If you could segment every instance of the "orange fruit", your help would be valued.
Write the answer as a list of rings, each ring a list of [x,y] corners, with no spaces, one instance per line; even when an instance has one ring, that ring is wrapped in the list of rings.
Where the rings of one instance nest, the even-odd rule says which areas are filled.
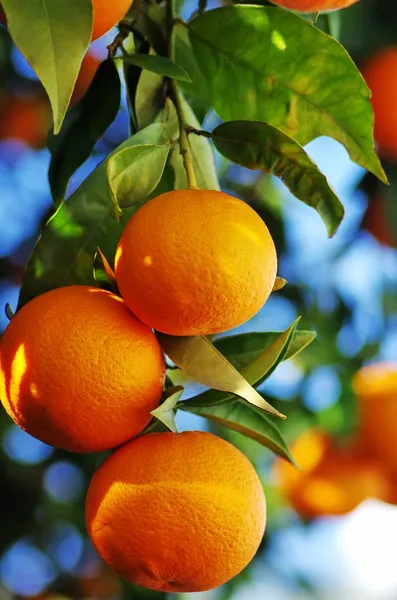
[[[202,591],[217,587],[234,577],[251,561],[259,546],[265,529],[266,505],[262,485],[252,465],[242,453],[229,443],[209,433],[197,432],[186,432],[181,434],[165,433],[148,434],[132,441],[118,450],[100,466],[94,475],[89,487],[86,505],[86,522],[88,531],[96,549],[102,557],[120,576],[138,585],[155,590],[176,593]]]
[[[11,139],[20,141],[33,148],[38,149],[44,147],[46,143],[48,132],[51,126],[51,112],[50,105],[47,98],[44,94],[34,95],[35,96],[19,97],[10,94],[0,99],[0,139]]]
[[[270,295],[276,278],[277,258],[273,241],[265,224],[255,211],[244,202],[223,192],[190,189],[168,192],[150,200],[133,215],[123,233],[116,253],[115,272],[121,295],[134,314],[149,326],[164,333],[181,336],[211,334],[231,329],[245,322],[257,313]]]
[[[334,516],[347,514],[368,498],[377,498],[387,501],[391,498],[391,484],[386,471],[379,462],[364,455],[355,441],[344,447],[336,447],[328,435],[318,430],[313,430],[302,435],[292,447],[292,451],[301,471],[295,469],[292,465],[279,460],[275,461],[275,476],[276,484],[299,515],[307,519],[311,519],[323,516]]]
[[[93,29],[92,40],[95,40],[110,31],[119,21],[123,19],[132,4],[132,0],[92,0],[93,4]]]
[[[21,428],[44,442],[67,450],[79,452],[97,452],[117,446],[140,433],[150,419],[150,411],[157,407],[161,398],[165,372],[163,355],[153,332],[132,315],[120,298],[108,292],[86,286],[71,286],[53,290],[35,298],[21,309],[11,321],[0,341],[0,398],[8,414]]]
[[[364,447],[375,456],[387,467],[393,470],[397,475],[397,363],[375,363],[364,367],[357,372],[353,379],[353,388],[358,400],[359,426],[361,440]]]
[[[123,19],[131,6],[133,0],[92,0],[93,8],[93,26],[92,41],[96,40],[111,30],[119,21]],[[3,9],[0,4],[0,21],[5,27],[7,24],[7,20]]]
[[[359,0],[271,0],[271,2],[277,5],[291,10],[308,13],[315,12],[336,10],[348,7],[357,2]]]
[[[363,225],[380,243],[388,246],[395,247],[397,246],[397,222],[394,224],[392,220],[392,215],[390,215],[386,205],[387,199],[379,195],[377,195],[372,198],[370,198]],[[393,230],[395,229],[396,233]]]
[[[72,107],[78,103],[86,94],[96,74],[101,63],[101,60],[88,52],[83,59],[78,77],[76,81],[72,96],[70,102],[70,107]]]
[[[381,50],[369,59],[362,69],[363,75],[372,93],[372,102],[375,118],[374,134],[378,147],[379,153],[383,156],[392,160],[397,160],[397,111],[396,107],[397,103],[397,46],[392,46]]]

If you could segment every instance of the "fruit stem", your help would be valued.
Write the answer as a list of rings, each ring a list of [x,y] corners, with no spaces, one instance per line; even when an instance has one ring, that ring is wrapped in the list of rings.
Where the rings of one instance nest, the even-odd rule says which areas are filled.
[[[173,103],[176,111],[178,121],[179,133],[179,145],[184,167],[186,174],[189,189],[198,189],[194,171],[190,146],[187,131],[187,125],[184,113],[182,97],[175,79],[169,79],[169,96]],[[169,53],[169,57],[172,61],[172,32],[174,24],[174,0],[167,0],[167,20]]]
[[[171,84],[172,94],[171,98],[174,104],[176,111],[178,120],[179,132],[179,139],[180,153],[182,157],[184,166],[186,173],[189,189],[198,189],[194,171],[189,141],[186,129],[186,123],[182,103],[182,99],[175,80],[173,80]]]

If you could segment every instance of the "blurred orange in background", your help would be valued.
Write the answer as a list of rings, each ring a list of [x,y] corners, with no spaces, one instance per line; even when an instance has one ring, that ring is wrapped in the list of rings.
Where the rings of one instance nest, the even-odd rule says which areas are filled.
[[[327,433],[320,430],[313,429],[304,433],[292,446],[292,453],[302,470],[298,471],[291,465],[278,459],[275,463],[274,472],[276,485],[297,513],[307,520],[323,516],[343,515],[351,511],[367,498],[377,498],[388,502],[392,498],[391,483],[381,463],[363,454],[354,440],[345,445],[338,446]]]
[[[397,247],[397,234],[394,230],[397,232],[397,223],[394,224],[391,220],[391,216],[387,208],[387,198],[379,194],[369,198],[369,202],[363,224],[366,229],[382,244],[392,247]]]
[[[47,135],[52,123],[51,111],[50,104],[47,97],[43,91],[38,93],[20,96],[9,94],[0,97],[0,139],[12,139],[20,141],[35,149],[43,148],[46,144]]]
[[[76,82],[70,103],[70,109],[74,106],[85,96],[95,76],[101,62],[101,60],[89,52],[85,56],[82,62],[80,72]]]
[[[46,144],[47,136],[52,124],[51,107],[47,96],[43,89],[37,92],[20,95],[10,93],[0,96],[0,139],[12,139],[20,141],[35,149],[43,148]],[[70,104],[70,109],[81,100],[88,90],[102,60],[88,52],[83,60],[80,72],[75,85]]]
[[[353,379],[353,388],[358,401],[359,436],[361,445],[369,454],[377,457],[387,468],[391,470],[397,483],[397,363],[375,363],[364,367],[357,372]]]
[[[397,46],[392,46],[381,50],[369,59],[362,69],[363,75],[372,93],[372,101],[375,117],[375,125],[374,132],[379,152],[383,156],[392,160],[397,160]]]

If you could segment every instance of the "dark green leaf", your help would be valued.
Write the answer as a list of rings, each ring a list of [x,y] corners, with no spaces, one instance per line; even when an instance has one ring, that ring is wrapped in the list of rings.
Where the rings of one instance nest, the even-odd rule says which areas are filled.
[[[57,134],[61,127],[79,71],[81,63],[90,42],[92,34],[92,4],[90,0],[35,0],[24,1],[2,0],[2,5],[6,13],[8,29],[14,42],[34,70],[41,81],[50,99],[54,118],[54,130]]]
[[[130,55],[123,56],[123,62],[137,66],[162,76],[171,78],[182,81],[191,82],[190,78],[184,69],[169,59],[159,55],[141,54],[134,54]]]
[[[316,210],[322,218],[330,236],[334,235],[344,215],[344,210],[343,206],[325,177],[299,144],[278,129],[264,123],[249,121],[232,121],[220,125],[213,132],[212,139],[219,152],[232,161],[250,169],[259,169],[265,172],[273,174],[280,178],[291,192],[299,199]]]
[[[107,169],[108,179],[112,195],[113,204],[117,208],[123,208],[137,204],[149,196],[157,186],[162,176],[170,149],[170,143],[166,142],[160,145],[147,145],[141,144],[126,148],[114,154],[107,162]]]
[[[242,370],[261,355],[263,351],[276,341],[283,332],[268,332],[264,333],[258,332],[251,332],[222,338],[218,339],[213,342],[217,348],[238,370]],[[298,354],[314,341],[316,333],[312,331],[295,330],[292,340],[285,355],[282,360],[287,360]],[[251,384],[258,382],[256,381],[250,381]]]
[[[217,348],[225,354],[230,362],[251,385],[259,384],[269,377],[279,363],[297,353],[312,341],[313,337],[312,331],[310,341],[306,338],[304,343],[301,338],[297,343],[294,350],[292,344],[299,318],[286,330],[282,333],[248,334],[223,338],[214,342]],[[233,398],[233,394],[225,394],[218,391],[214,388],[200,394],[188,401],[192,405],[211,405],[226,402]],[[255,344],[262,344],[258,351],[254,352]],[[261,338],[250,336],[264,336]],[[242,339],[244,335],[249,337]],[[300,348],[299,342],[303,342]]]
[[[218,424],[238,432],[258,442],[264,446],[270,449],[278,455],[295,464],[287,445],[278,429],[271,419],[262,411],[251,405],[238,400],[226,403],[209,406],[192,406],[185,402],[179,403],[179,408],[184,411],[204,417]]]
[[[175,420],[175,415],[176,407],[183,393],[183,387],[179,386],[177,390],[168,397],[157,409],[153,410],[150,414],[167,426],[172,432],[177,433],[178,431],[177,426]]]
[[[138,86],[142,73],[142,68],[123,62],[123,71],[130,116],[130,126],[131,134],[136,133],[139,129],[138,119],[136,114],[135,105]],[[139,45],[139,52],[148,54],[150,50],[150,44],[145,41],[140,43],[135,39],[135,45]]]
[[[200,69],[192,48],[188,30],[185,25],[177,22],[174,26],[172,34],[172,59],[178,64],[182,65],[190,77],[192,83],[182,82],[181,87],[194,96],[198,96],[208,100],[211,96],[211,84],[204,76]]]
[[[373,116],[369,91],[360,73],[343,47],[332,38],[290,12],[276,8],[238,5],[219,8],[197,16],[189,25],[190,39],[199,68],[209,84],[209,95],[205,99],[211,101],[216,111],[224,121],[243,119],[265,122],[280,129],[302,145],[321,135],[332,137],[344,145],[353,160],[373,173],[384,182],[386,177],[374,149],[373,136]],[[195,80],[195,71],[189,69],[190,60],[181,52],[174,58],[189,74],[193,82],[192,90],[199,94],[206,90]]]
[[[135,111],[138,127],[143,128],[154,122],[164,108],[166,103],[166,93],[163,77],[149,71],[142,71],[138,84],[135,99]]]
[[[125,211],[121,222],[117,223],[112,216],[112,204],[110,190],[107,179],[107,161],[103,161],[95,170],[71,196],[67,201],[62,204],[46,225],[37,243],[24,275],[19,300],[19,308],[32,298],[48,290],[71,284],[95,284],[92,271],[92,259],[98,247],[112,260],[123,228],[131,215],[140,205]],[[124,142],[115,152],[140,144],[156,144],[164,139],[164,127],[158,123],[150,126]]]
[[[137,16],[134,22],[134,30],[138,31],[141,35],[147,39],[152,47],[159,56],[167,56],[168,51],[166,38],[161,28],[156,21],[147,14],[140,12]],[[154,4],[153,6],[148,7],[149,12],[151,12],[156,8]]]
[[[96,282],[100,284],[101,288],[106,289],[120,296],[115,275],[102,251],[98,248],[95,254],[94,258],[93,275]]]
[[[52,156],[49,171],[49,179],[52,196],[55,204],[58,205],[64,198],[69,181],[74,172],[89,158],[96,144],[116,117],[120,106],[121,95],[119,74],[112,60],[106,60],[101,64],[87,93],[82,100],[69,114],[64,123],[59,135],[50,134],[48,144]]]
[[[176,337],[157,332],[156,334],[159,342],[166,355],[180,368],[191,377],[201,384],[213,389],[231,393],[264,410],[282,418],[286,418],[270,405],[244,378],[213,345],[205,336],[183,337]]]

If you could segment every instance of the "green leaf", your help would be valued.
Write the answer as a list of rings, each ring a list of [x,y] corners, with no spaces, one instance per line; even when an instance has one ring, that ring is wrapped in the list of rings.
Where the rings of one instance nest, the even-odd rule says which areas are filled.
[[[275,292],[281,290],[287,283],[286,279],[278,277],[276,277],[272,292]]]
[[[244,334],[237,336],[227,337],[214,342],[218,350],[224,352],[230,362],[251,385],[258,385],[271,375],[279,363],[296,354],[313,340],[313,333],[310,332],[310,341],[306,338],[304,342],[301,337],[293,348],[292,344],[299,319],[297,319],[288,329],[280,334],[278,333],[255,334],[264,337],[260,338],[252,334]],[[189,404],[202,406],[227,402],[233,398],[233,394],[224,394],[214,389],[210,389],[189,400]],[[263,345],[255,352],[255,342]],[[244,335],[250,338],[242,339]]]
[[[175,414],[177,405],[183,393],[183,387],[178,386],[174,392],[156,409],[150,412],[150,414],[167,426],[172,432],[177,433],[178,431],[177,426],[175,420]]]
[[[120,295],[115,275],[102,251],[98,248],[95,254],[94,258],[93,275],[95,280],[102,288],[112,292],[117,295]]]
[[[167,56],[168,50],[166,37],[158,23],[152,18],[150,14],[146,14],[141,11],[136,16],[133,26],[135,31],[139,32],[140,35],[148,40],[152,48],[155,50],[156,54],[163,56]],[[158,6],[153,4],[145,7],[148,11],[148,12],[153,14],[153,10],[156,10]],[[159,8],[160,14],[158,15],[161,22],[165,22],[165,14],[163,15],[161,7]]]
[[[114,206],[120,209],[134,205],[140,202],[149,196],[157,186],[163,174],[170,148],[169,142],[158,145],[147,145],[141,144],[126,148],[115,154],[107,160],[107,169],[108,179],[111,190]]]
[[[125,211],[121,222],[117,223],[112,215],[112,205],[111,194],[107,179],[107,162],[105,159],[70,197],[67,201],[62,204],[47,223],[36,245],[23,277],[19,301],[19,308],[32,298],[46,291],[66,285],[79,284],[95,285],[92,269],[92,259],[98,247],[112,260],[123,228],[133,212],[138,209],[139,205]],[[164,140],[164,127],[158,123],[150,126],[133,136],[116,149],[115,153],[138,144],[155,144]]]
[[[238,400],[226,403],[209,406],[193,406],[188,404],[188,402],[180,402],[178,408],[184,411],[204,417],[218,424],[238,432],[258,442],[295,465],[295,463],[286,443],[278,429],[271,419],[262,411],[253,406]]]
[[[261,397],[260,395],[211,343],[205,336],[177,337],[156,332],[157,338],[166,355],[180,368],[199,383],[213,389],[231,393],[264,410],[282,418],[286,418]]]
[[[132,64],[162,76],[172,78],[180,81],[191,82],[190,78],[184,69],[169,59],[159,55],[143,54],[135,54],[123,56],[122,60],[128,64]]]
[[[143,128],[154,122],[165,107],[166,97],[164,86],[164,78],[149,71],[142,71],[136,90],[135,103],[135,112],[137,121],[139,128]]]
[[[238,370],[242,370],[261,355],[264,351],[282,336],[282,332],[251,332],[224,337],[213,342],[217,348]],[[316,333],[312,331],[295,330],[293,337],[283,359],[285,361],[297,355],[314,341]],[[256,381],[250,380],[251,384],[257,383],[258,379]]]
[[[34,70],[49,96],[53,113],[55,134],[59,132],[68,107],[71,95],[78,75],[82,60],[90,43],[92,34],[92,4],[90,0],[5,0],[1,1],[7,17],[7,25],[14,42]]]
[[[316,210],[324,221],[329,235],[334,235],[344,215],[344,209],[342,204],[325,177],[299,144],[276,128],[264,123],[249,121],[231,121],[220,125],[213,131],[212,138],[215,145],[221,154],[230,160],[249,169],[259,169],[267,173],[273,174],[280,178],[291,192],[299,199]]]
[[[264,122],[278,128],[302,145],[322,135],[330,136],[344,145],[353,160],[386,182],[386,177],[374,149],[373,136],[373,113],[370,101],[370,92],[361,75],[346,51],[338,42],[291,12],[272,7],[237,5],[219,8],[199,15],[188,24],[191,44],[200,70],[209,85],[209,96],[205,97],[224,121],[244,119]],[[174,59],[190,74],[195,89],[195,72],[189,70],[190,58],[180,53]],[[202,93],[204,88],[197,82],[196,94]]]
[[[129,112],[130,114],[130,126],[131,136],[139,130],[139,126],[135,106],[136,99],[139,82],[143,71],[140,67],[123,62],[123,73],[126,91]],[[139,49],[139,52],[148,54],[150,50],[150,44],[146,41],[139,41],[134,35],[134,46]],[[153,122],[153,119],[149,122]]]
[[[171,42],[172,59],[178,64],[183,65],[190,78],[190,83],[185,82],[181,82],[181,87],[187,92],[194,96],[198,96],[202,98],[207,99],[211,97],[211,83],[205,78],[200,69],[192,47],[189,35],[189,31],[185,24],[177,22],[173,28]]]
[[[96,144],[116,117],[120,106],[121,95],[119,74],[112,60],[106,60],[101,64],[87,93],[82,100],[67,116],[59,135],[50,134],[48,144],[52,156],[49,171],[49,182],[54,203],[58,205],[64,198],[70,178],[77,169],[89,158]]]

